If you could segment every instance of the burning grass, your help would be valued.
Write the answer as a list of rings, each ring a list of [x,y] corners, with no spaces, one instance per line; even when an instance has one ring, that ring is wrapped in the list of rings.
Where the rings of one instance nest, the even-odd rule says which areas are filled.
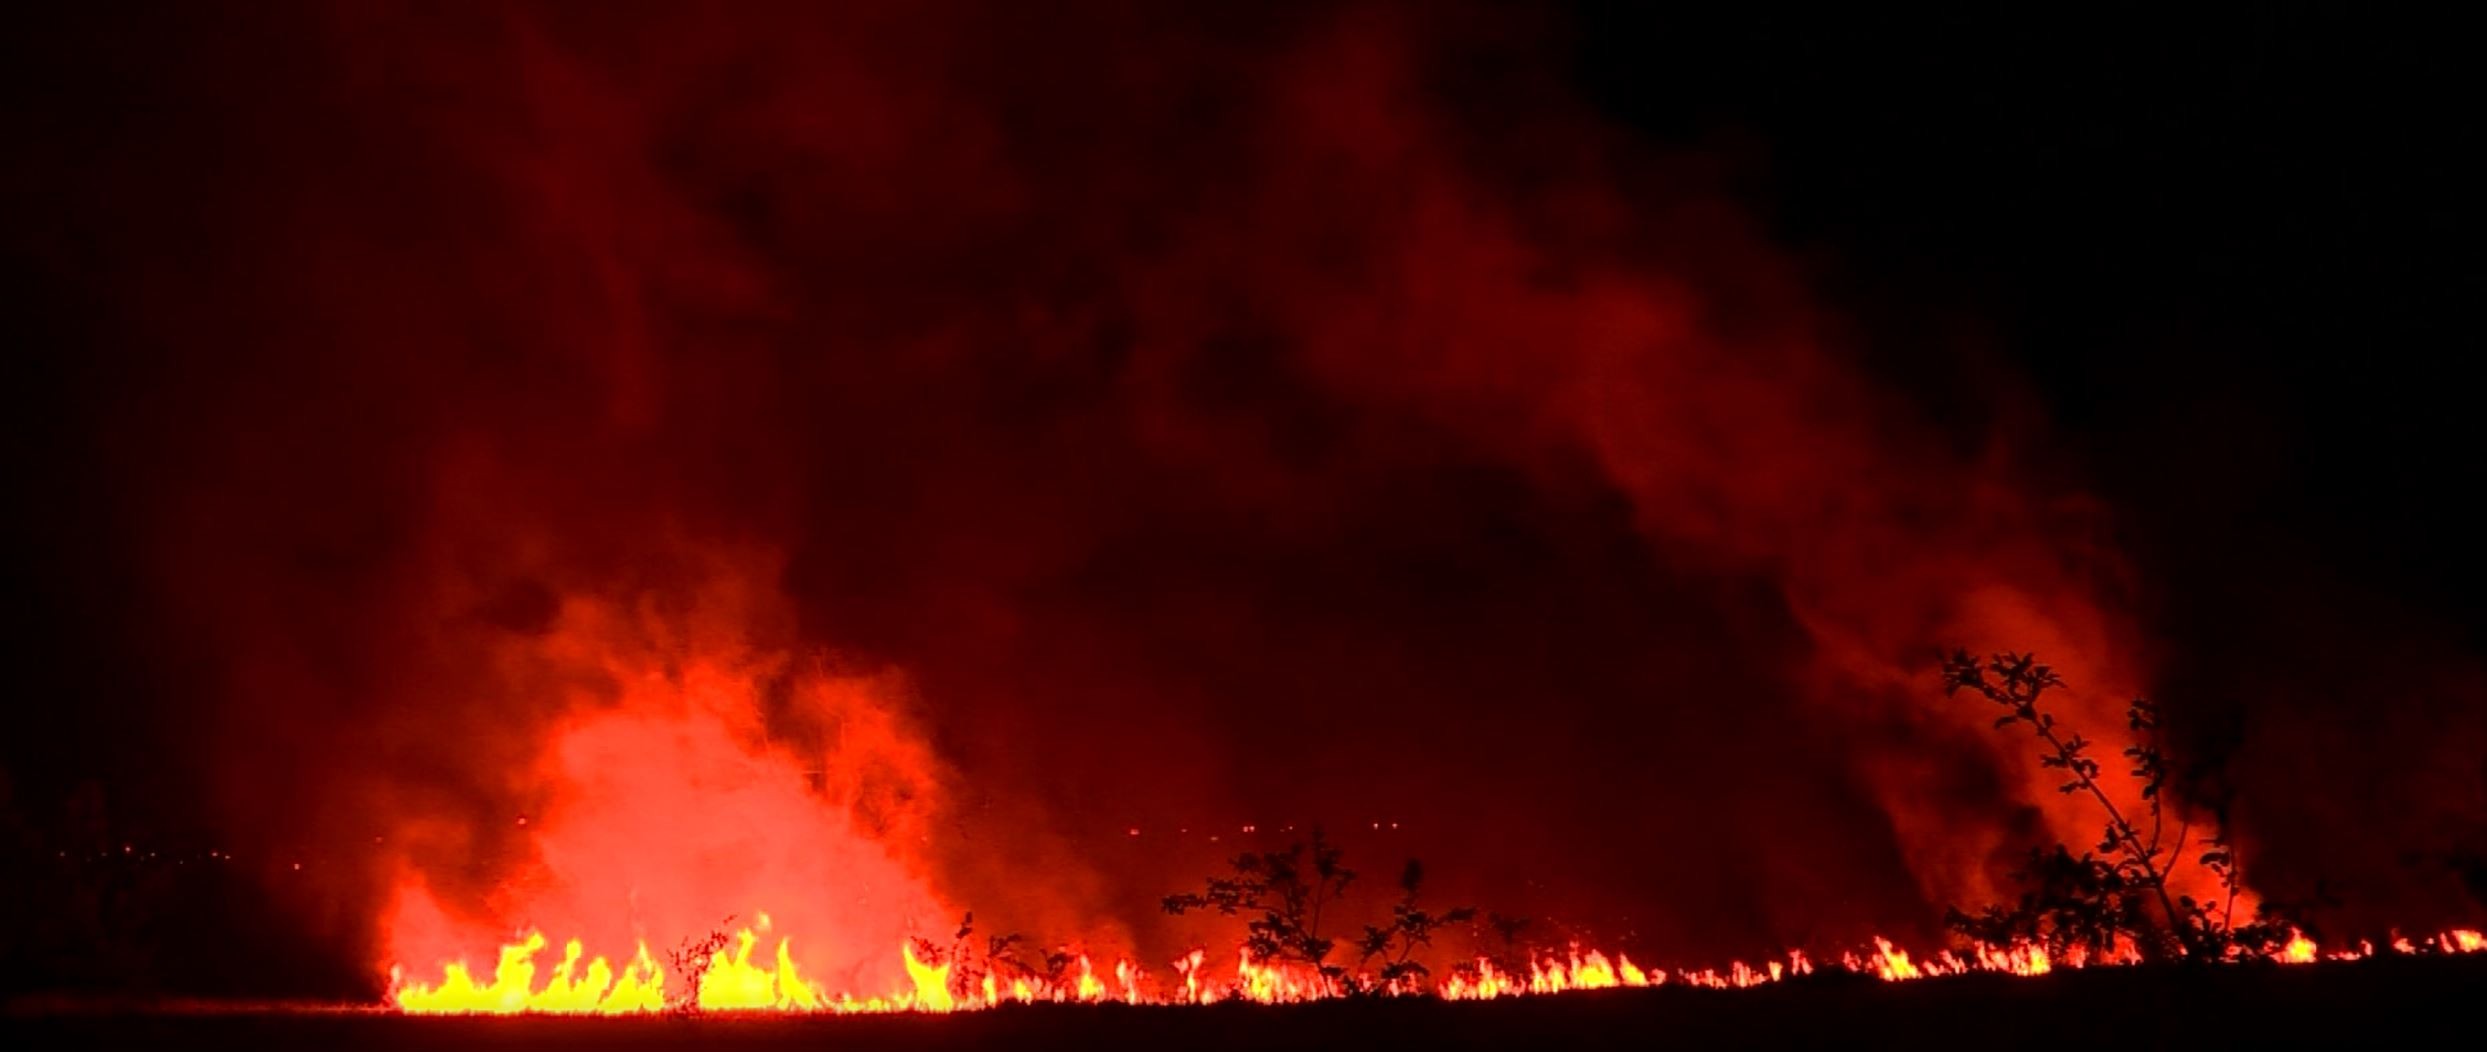
[[[1415,997],[1363,997],[1269,1006],[1230,1001],[1204,1007],[1042,1003],[939,1015],[914,1012],[847,1015],[759,1012],[613,1018],[564,1015],[416,1017],[387,1012],[274,1008],[0,1015],[0,1044],[13,1049],[123,1047],[253,1049],[522,1048],[760,1050],[835,1047],[895,1048],[1267,1049],[1310,1047],[1505,1048],[1909,1044],[1965,1039],[2027,1047],[2096,1046],[2108,1036],[2129,1047],[2294,1047],[2339,1042],[2344,1047],[2441,1040],[2475,1017],[2475,994],[2487,981],[2487,955],[2381,953],[2368,959],[2309,967],[2157,965],[2061,969],[2036,982],[1987,973],[1927,982],[1880,982],[1832,967],[1744,990],[1715,990],[1679,984],[1466,1003]]]
[[[1322,919],[1345,899],[1358,874],[1320,831],[1284,849],[1240,854],[1201,890],[1165,896],[1166,913],[1208,912],[1244,921],[1245,937],[1225,958],[1198,947],[1158,970],[1125,956],[1104,968],[1086,952],[1057,951],[1036,964],[1020,957],[1016,934],[976,944],[971,913],[948,947],[910,936],[896,947],[906,985],[880,990],[835,990],[799,965],[792,935],[776,932],[767,913],[748,926],[687,940],[659,961],[643,941],[626,957],[589,956],[583,939],[567,938],[554,958],[549,937],[532,929],[501,948],[488,980],[462,959],[440,965],[437,980],[391,968],[389,1002],[410,1015],[639,1015],[659,1013],[947,1013],[1046,1003],[1150,1005],[1279,1004],[1378,999],[1474,1001],[1612,989],[1762,987],[1821,973],[1895,982],[1978,974],[2020,977],[2178,961],[2221,968],[2487,953],[2487,935],[2469,928],[2327,948],[2248,890],[2218,813],[2195,840],[2190,819],[2170,833],[2155,709],[2137,700],[2128,714],[2132,787],[2111,787],[2086,738],[2066,729],[2039,702],[2063,680],[2031,655],[1999,654],[1982,662],[1958,652],[1944,664],[1947,692],[1969,691],[2008,710],[1996,728],[2029,727],[2043,744],[2042,765],[2065,774],[2062,793],[2095,802],[2106,823],[2098,848],[2076,855],[2064,845],[2038,849],[2019,904],[1950,917],[1960,945],[1917,954],[1885,938],[1819,958],[1799,948],[1762,961],[1670,970],[1645,966],[1623,953],[1575,944],[1465,960],[1437,974],[1422,958],[1438,930],[1477,922],[1474,907],[1429,908],[1420,904],[1424,869],[1408,860],[1386,925],[1365,924],[1349,964]],[[2222,895],[2214,901],[2175,891],[2190,846],[2205,848],[2193,868]],[[2132,818],[2117,802],[2121,792],[2139,802]],[[1518,923],[1494,916],[1508,943]],[[2236,921],[2241,907],[2258,909],[2252,922]]]
[[[1878,937],[1870,947],[1817,960],[1800,950],[1763,962],[1671,971],[1640,966],[1627,955],[1580,948],[1531,955],[1523,972],[1477,958],[1432,983],[1374,972],[1328,973],[1300,962],[1257,962],[1246,948],[1213,967],[1202,950],[1170,963],[1171,981],[1127,958],[1101,969],[1086,955],[1075,956],[1063,975],[1002,978],[991,968],[899,947],[912,988],[864,993],[827,991],[800,973],[786,937],[766,938],[760,927],[742,929],[694,971],[669,973],[642,945],[618,970],[605,956],[585,958],[581,943],[571,939],[545,969],[549,940],[534,932],[502,948],[489,978],[479,978],[463,961],[448,964],[437,982],[402,980],[389,993],[392,1004],[410,1014],[651,1014],[669,1011],[815,1013],[952,1012],[1041,1003],[1205,1005],[1227,1002],[1282,1004],[1378,997],[1483,1000],[1611,989],[1673,986],[1718,989],[1762,987],[1822,972],[1893,982],[1978,974],[2036,977],[2063,970],[2137,965],[2143,958],[2130,950],[2057,958],[2035,944],[1947,949],[1920,956]],[[2487,933],[2458,928],[2422,938],[2324,948],[2298,932],[2272,955],[2235,954],[2224,963],[2300,965],[2388,957],[2433,957],[2487,953]]]

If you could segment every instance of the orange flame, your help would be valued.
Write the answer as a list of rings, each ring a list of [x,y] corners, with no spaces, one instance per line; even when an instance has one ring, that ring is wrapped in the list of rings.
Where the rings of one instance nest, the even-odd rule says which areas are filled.
[[[1156,984],[1137,961],[1117,959],[1111,991],[1086,954],[1075,959],[1075,971],[1058,981],[980,973],[973,982],[962,981],[957,962],[921,957],[911,941],[898,948],[910,987],[874,994],[828,993],[798,970],[789,938],[779,937],[768,955],[759,952],[768,924],[765,915],[708,958],[686,1006],[675,1001],[683,991],[641,944],[618,971],[603,957],[587,958],[579,940],[569,940],[539,986],[538,960],[550,943],[536,931],[502,947],[490,983],[479,983],[464,960],[445,963],[438,983],[409,982],[393,968],[391,1002],[409,1014],[636,1014],[681,1007],[733,1012],[954,1012],[1014,1003],[1116,1000],[1132,1004],[1206,1004],[1232,999],[1273,1005],[1336,998],[1362,990],[1466,1000],[1680,984],[1712,988],[1748,988],[1811,974],[1816,968],[1803,952],[1790,952],[1786,960],[1673,973],[1641,967],[1628,957],[1574,947],[1562,956],[1542,955],[1530,961],[1524,976],[1479,958],[1430,985],[1328,973],[1296,961],[1260,961],[1239,949],[1230,981],[1218,986],[1209,977],[1207,951],[1197,949],[1171,963],[1180,984]],[[2060,968],[2134,964],[2139,957],[2120,948],[2104,954],[2051,956],[2038,945],[1981,946],[1919,957],[1879,936],[1870,952],[1842,954],[1840,968],[1894,982],[1976,972],[2025,976],[2045,975]],[[2391,952],[2448,954],[2487,953],[2487,934],[2455,928],[2419,941],[2397,939]],[[2372,944],[2327,953],[2299,931],[2269,959],[2291,965],[2371,956]]]
[[[2317,945],[2301,932],[2292,931],[2291,937],[2281,950],[2278,958],[2281,962],[2290,964],[2311,963],[2317,960]]]

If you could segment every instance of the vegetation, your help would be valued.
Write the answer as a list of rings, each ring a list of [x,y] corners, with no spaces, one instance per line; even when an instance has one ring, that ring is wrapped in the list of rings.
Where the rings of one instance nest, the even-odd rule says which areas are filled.
[[[715,958],[733,939],[727,932],[736,918],[729,914],[719,922],[718,927],[701,937],[687,937],[676,947],[668,951],[670,974],[680,977],[683,985],[667,1007],[678,1013],[688,1014],[698,1011],[698,996],[702,980]]]
[[[1436,914],[1417,905],[1424,871],[1419,861],[1411,858],[1405,862],[1398,884],[1403,896],[1391,906],[1391,922],[1385,926],[1366,925],[1358,946],[1361,952],[1357,971],[1371,974],[1385,987],[1425,976],[1429,969],[1413,957],[1417,950],[1431,945],[1433,932],[1440,926],[1470,923],[1478,912],[1472,907],[1456,907]]]
[[[2090,754],[2096,743],[2060,725],[2041,704],[2047,692],[2065,686],[2057,673],[2030,654],[1995,654],[1982,661],[1958,650],[1942,664],[1947,696],[1967,689],[2007,711],[1994,721],[1998,730],[2025,726],[2040,743],[2043,767],[2064,772],[2060,793],[2089,798],[2104,816],[2097,846],[2076,854],[2064,844],[2033,849],[2019,877],[2025,890],[2013,906],[1990,905],[1974,916],[1953,908],[1946,919],[1956,931],[1983,942],[2002,944],[2026,940],[2059,954],[2077,947],[2100,953],[2123,942],[2159,959],[2219,960],[2244,952],[2269,952],[2290,939],[2295,926],[2266,905],[2252,922],[2238,924],[2235,913],[2241,879],[2236,847],[2226,838],[2224,806],[2217,809],[2198,836],[2193,822],[2166,802],[2167,760],[2161,745],[2159,710],[2147,700],[2134,699],[2126,712],[2131,741],[2122,751],[2142,809],[2131,816],[2106,789],[2104,766]],[[2221,895],[2215,903],[2172,891],[2171,879],[2190,864],[2212,875]]]
[[[1014,932],[987,936],[980,945],[974,940],[975,928],[973,911],[966,912],[947,947],[920,936],[912,942],[916,959],[931,965],[950,965],[949,988],[955,993],[968,993],[980,989],[987,974],[1003,985],[1019,979],[1055,987],[1070,986],[1079,954],[1069,946],[1056,946],[1030,960],[1026,936]]]
[[[1418,905],[1424,870],[1413,858],[1404,865],[1398,884],[1402,896],[1392,904],[1388,925],[1365,925],[1355,945],[1360,955],[1353,968],[1330,959],[1337,941],[1324,933],[1325,914],[1340,901],[1358,874],[1344,865],[1343,853],[1316,827],[1308,843],[1299,841],[1282,850],[1243,853],[1231,859],[1232,876],[1209,876],[1202,891],[1165,896],[1162,908],[1175,916],[1206,908],[1225,916],[1249,916],[1244,949],[1263,963],[1293,962],[1312,968],[1325,978],[1364,992],[1384,991],[1428,972],[1415,955],[1430,944],[1437,928],[1473,921],[1477,910],[1464,906],[1436,912]]]

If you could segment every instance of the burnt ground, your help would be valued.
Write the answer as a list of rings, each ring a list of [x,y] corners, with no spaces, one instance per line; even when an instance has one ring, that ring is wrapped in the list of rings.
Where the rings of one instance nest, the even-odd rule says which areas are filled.
[[[1662,1045],[2043,1046],[2109,1049],[2374,1042],[2432,1037],[2463,1047],[2487,1018],[2487,956],[2388,960],[2316,966],[2098,970],[2031,979],[1975,975],[1896,984],[1826,975],[1757,990],[1622,990],[1478,1003],[1373,1000],[1284,1007],[1229,1005],[1202,1008],[1048,1004],[952,1016],[710,1018],[706,1019],[412,1018],[365,1010],[278,1011],[209,1006],[149,1011],[16,1009],[0,1022],[0,1048],[91,1047],[175,1049],[485,1049],[1126,1048],[1155,1050],[1368,1047],[1480,1048],[1639,1047]]]

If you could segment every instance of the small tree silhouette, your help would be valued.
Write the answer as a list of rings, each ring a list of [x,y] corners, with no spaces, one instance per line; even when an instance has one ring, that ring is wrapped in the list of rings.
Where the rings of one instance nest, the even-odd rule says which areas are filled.
[[[716,957],[733,939],[725,929],[731,926],[735,918],[730,914],[719,922],[719,927],[700,937],[687,937],[676,947],[667,952],[673,974],[681,976],[685,984],[682,994],[667,1006],[678,1014],[690,1014],[699,1011],[698,997],[701,983]]]
[[[1028,940],[1018,932],[988,935],[979,946],[973,937],[976,931],[973,911],[966,912],[947,946],[928,938],[914,937],[911,944],[917,960],[932,966],[949,965],[948,989],[955,995],[976,996],[989,975],[997,984],[1026,979],[1055,984],[1063,982],[1078,956],[1064,948],[1045,955],[1043,965],[1029,963],[1022,954]]]
[[[1994,722],[1998,730],[2025,724],[2042,744],[2041,764],[2066,774],[2059,792],[2091,798],[2106,817],[2097,848],[2075,855],[2064,845],[2034,849],[2018,878],[2027,888],[2014,908],[1990,905],[1974,917],[1952,908],[1946,922],[1961,934],[1992,944],[2032,941],[2057,954],[2077,945],[2101,952],[2126,937],[2150,956],[2203,960],[2222,959],[2241,951],[2266,952],[2289,939],[2295,928],[2267,905],[2250,924],[2235,923],[2235,900],[2242,884],[2236,852],[2219,820],[2197,843],[2205,849],[2193,861],[2213,874],[2224,894],[2217,904],[2170,892],[2168,879],[2184,865],[2193,824],[2181,817],[2169,839],[2162,790],[2168,778],[2157,707],[2138,698],[2126,710],[2132,742],[2123,751],[2143,804],[2139,822],[2128,816],[2103,787],[2101,764],[2088,754],[2095,743],[2076,732],[2065,733],[2040,703],[2047,691],[2065,686],[2059,675],[2030,654],[1995,653],[1983,662],[1958,649],[1942,663],[1946,696],[1968,689],[2009,711]]]
[[[1343,978],[1346,969],[1326,962],[1336,942],[1320,934],[1324,910],[1344,893],[1357,874],[1343,865],[1343,853],[1316,827],[1308,845],[1299,841],[1280,851],[1250,852],[1236,856],[1230,861],[1235,877],[1208,877],[1203,892],[1168,895],[1161,901],[1166,913],[1177,915],[1206,908],[1227,916],[1255,913],[1247,925],[1246,950],[1261,961],[1292,960],[1311,966],[1330,979]]]
[[[1359,946],[1361,953],[1358,970],[1363,971],[1378,961],[1377,988],[1386,989],[1428,974],[1426,966],[1412,957],[1417,950],[1431,945],[1434,929],[1444,925],[1463,924],[1472,921],[1478,913],[1474,907],[1457,907],[1435,914],[1416,905],[1424,875],[1420,861],[1409,859],[1403,868],[1399,883],[1403,897],[1392,906],[1391,924],[1384,926],[1366,925]]]
[[[1417,906],[1423,875],[1422,865],[1411,858],[1403,869],[1399,883],[1402,893],[1386,926],[1366,925],[1357,943],[1360,971],[1379,963],[1379,972],[1369,977],[1349,975],[1349,968],[1329,961],[1337,941],[1322,934],[1323,913],[1341,899],[1358,874],[1344,865],[1342,852],[1316,827],[1308,843],[1296,842],[1282,850],[1240,854],[1229,862],[1235,875],[1206,877],[1204,891],[1166,895],[1162,907],[1174,916],[1206,908],[1227,916],[1250,915],[1244,949],[1262,962],[1293,961],[1309,966],[1325,978],[1362,992],[1381,992],[1428,972],[1414,956],[1442,925],[1466,923],[1477,915],[1473,907],[1462,906],[1436,913]]]

